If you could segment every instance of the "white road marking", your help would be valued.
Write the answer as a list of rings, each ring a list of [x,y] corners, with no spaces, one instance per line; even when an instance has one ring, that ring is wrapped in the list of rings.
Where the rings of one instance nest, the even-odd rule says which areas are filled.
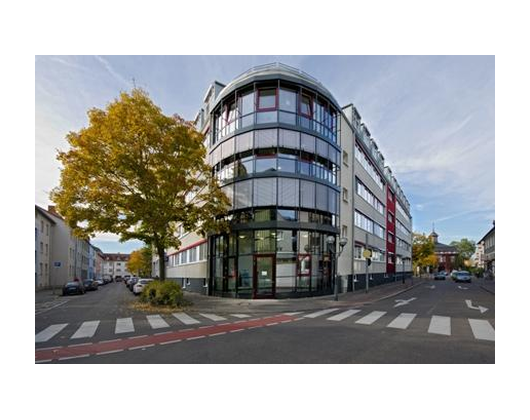
[[[330,308],[332,309],[327,309],[315,312],[304,316],[306,318],[315,318],[333,312],[340,310],[340,308]]]
[[[62,324],[55,324],[48,327],[42,331],[35,335],[35,343],[39,343],[48,341],[50,339],[64,329],[64,328],[69,324],[66,323]]]
[[[213,321],[222,321],[226,320],[226,318],[213,314],[204,313],[200,313],[200,315]]]
[[[399,316],[394,319],[391,323],[386,326],[390,328],[404,329],[408,328],[408,327],[413,320],[416,316],[416,314],[414,313],[401,313]]]
[[[122,349],[116,349],[118,350],[113,350],[101,352],[96,353],[96,355],[103,355],[116,353],[121,352],[124,350]]]
[[[115,333],[116,334],[133,332],[135,331],[133,323],[132,318],[128,317],[130,318],[120,318],[116,320]]]
[[[159,315],[147,315],[146,317],[151,327],[151,328],[156,329],[165,328],[169,327],[169,324]]]
[[[35,363],[47,363],[52,361],[54,359],[47,359],[45,360],[35,361]]]
[[[366,325],[370,325],[372,324],[384,315],[387,313],[383,311],[374,311],[355,322],[358,324]]]
[[[158,344],[163,345],[164,345],[177,343],[183,341],[180,339],[176,340],[168,341],[160,343]]]
[[[439,316],[433,315],[431,319],[428,331],[430,333],[451,336],[451,317]]]
[[[302,312],[286,312],[288,313],[284,313],[284,315],[293,316],[304,313]]]
[[[186,325],[199,324],[200,324],[200,321],[193,318],[185,313],[173,313],[172,315],[181,322]]]
[[[71,339],[88,338],[93,337],[99,325],[100,321],[96,320],[97,321],[89,321],[83,322],[77,331],[72,335]]]
[[[348,310],[333,316],[329,317],[328,320],[333,321],[341,321],[361,311],[357,309],[351,309],[353,310]]]
[[[226,334],[226,332],[220,332],[218,333],[210,334],[210,337],[222,335]]]
[[[470,300],[465,300],[466,304],[467,304],[468,308],[472,309],[479,310],[481,314],[487,311],[488,309],[488,308],[480,306],[476,307],[472,305],[472,301]]]
[[[60,361],[74,359],[88,357],[91,355],[89,354],[81,354],[83,355],[72,356],[59,358],[58,360]]]
[[[409,304],[412,301],[418,299],[415,297],[413,297],[409,299],[396,299],[395,302],[397,302],[394,306],[394,308],[405,305]]]
[[[471,328],[474,335],[476,339],[482,340],[495,341],[495,330],[487,320],[472,319],[468,319]]]
[[[137,346],[133,347],[131,347],[127,350],[132,350],[143,349],[147,348],[152,347],[155,345],[153,344],[148,344],[146,345]]]
[[[231,314],[229,315],[240,319],[246,318],[249,318],[250,316],[251,315],[243,314]]]
[[[193,340],[205,338],[205,337],[203,334],[202,336],[197,336],[188,338],[185,340]]]

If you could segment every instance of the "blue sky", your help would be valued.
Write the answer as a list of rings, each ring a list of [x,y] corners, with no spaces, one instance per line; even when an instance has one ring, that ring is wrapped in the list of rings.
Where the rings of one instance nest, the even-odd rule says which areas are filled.
[[[176,113],[191,120],[199,108],[208,85],[214,80],[226,83],[252,66],[278,61],[297,67],[320,80],[342,105],[355,104],[411,203],[414,231],[430,232],[434,221],[442,243],[466,237],[477,241],[488,231],[495,216],[495,61],[493,56],[37,56],[35,63],[36,138],[35,143],[35,203],[45,207],[49,204],[48,193],[59,181],[59,167],[55,159],[56,149],[66,149],[65,134],[71,130],[78,130],[87,124],[86,110],[93,107],[101,108],[118,95],[119,91],[132,89],[134,79],[137,86],[145,89],[166,114]],[[134,241],[120,245],[113,234],[100,234],[92,241],[106,252],[128,252],[139,247],[141,243]]]

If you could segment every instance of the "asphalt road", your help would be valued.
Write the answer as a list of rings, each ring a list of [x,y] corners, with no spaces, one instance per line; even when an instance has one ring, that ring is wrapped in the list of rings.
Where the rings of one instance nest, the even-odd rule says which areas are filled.
[[[494,296],[474,284],[457,284],[447,280],[426,283],[393,298],[362,306],[331,308],[325,313],[318,309],[301,313],[241,315],[234,313],[201,314],[189,312],[194,324],[186,324],[170,314],[164,314],[158,319],[147,320],[145,314],[136,313],[127,306],[135,297],[121,284],[111,284],[84,296],[69,298],[67,303],[36,316],[36,334],[53,325],[68,324],[50,339],[36,344],[36,360],[54,363],[495,363],[495,344],[494,339],[495,313]],[[72,338],[86,321],[99,322],[91,337]],[[131,317],[135,331],[116,334],[117,319]]]

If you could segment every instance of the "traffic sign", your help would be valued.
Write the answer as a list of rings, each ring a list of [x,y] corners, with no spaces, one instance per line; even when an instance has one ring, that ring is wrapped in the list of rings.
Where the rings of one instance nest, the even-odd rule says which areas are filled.
[[[59,261],[55,261],[54,263],[54,267],[61,267],[61,262]]]
[[[372,250],[368,249],[365,249],[363,252],[363,257],[366,258],[371,258],[372,256]]]

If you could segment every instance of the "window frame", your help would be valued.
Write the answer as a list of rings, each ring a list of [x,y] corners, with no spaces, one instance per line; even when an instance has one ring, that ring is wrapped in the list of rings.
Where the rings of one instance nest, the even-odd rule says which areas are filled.
[[[299,95],[299,114],[300,116],[308,118],[312,120],[313,118],[313,99],[309,94],[302,92]],[[302,110],[302,99],[305,97],[309,99],[309,105],[308,103],[309,109],[309,114],[305,114]]]
[[[256,89],[258,93],[257,97],[256,112],[261,112],[274,111],[278,110],[279,102],[279,96],[278,87],[272,88],[274,87],[270,87],[268,88],[265,87],[261,88]],[[260,105],[261,92],[267,90],[274,90],[275,94],[275,103],[274,107],[271,107],[261,108]]]

